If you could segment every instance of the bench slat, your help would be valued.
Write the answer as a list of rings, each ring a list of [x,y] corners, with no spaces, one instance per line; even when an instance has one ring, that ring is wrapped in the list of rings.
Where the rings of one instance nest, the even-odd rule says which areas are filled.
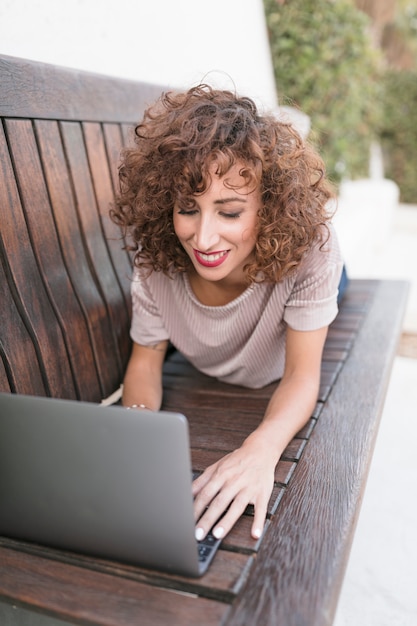
[[[0,341],[1,365],[0,387],[1,391],[35,395],[46,395],[46,390],[39,367],[36,351],[31,337],[22,319],[8,284],[8,278],[5,274],[2,264],[0,262],[0,326],[2,330],[2,336]]]
[[[182,595],[120,576],[116,586],[112,576],[105,572],[95,571],[87,568],[60,562],[30,554],[20,553],[0,547],[0,594],[23,605],[34,606],[41,611],[43,607],[48,607],[48,611],[61,619],[93,624],[104,624],[108,626],[131,626],[135,624],[151,624],[155,626],[165,626],[169,624],[180,624],[184,626],[194,626],[200,623],[203,615],[205,626],[217,625],[221,622],[228,610],[228,605],[221,602],[186,594]]]
[[[66,157],[68,162],[73,189],[76,209],[86,256],[93,280],[97,287],[102,303],[97,310],[101,323],[106,325],[106,344],[103,349],[113,351],[118,361],[119,377],[121,372],[121,361],[114,332],[119,325],[118,319],[127,320],[127,313],[124,303],[124,295],[121,290],[110,259],[108,249],[103,235],[101,222],[98,210],[87,157],[82,129],[78,123],[68,122],[60,122],[61,130]],[[114,382],[105,380],[106,375],[103,364],[101,374],[105,389],[109,393],[114,390]],[[103,362],[100,357],[98,365]],[[108,205],[112,198],[108,197]]]
[[[95,361],[104,359],[102,342],[110,331],[99,322],[102,300],[93,280],[82,242],[82,236],[79,230],[76,209],[63,146],[59,126],[56,122],[46,121],[35,121],[35,129],[51,205],[51,211],[56,229],[41,233],[42,238],[40,244],[51,257],[51,249],[59,247],[61,253],[53,256],[55,265],[62,256],[60,269],[55,268],[57,284],[51,285],[51,291],[64,310],[62,315],[68,346],[70,363],[73,367],[79,398],[93,401],[102,396],[105,388],[100,379],[99,370],[95,365]],[[39,218],[39,224],[44,224],[44,210]],[[77,371],[84,371],[84,376],[77,375]],[[80,351],[80,345],[85,346],[85,351]]]
[[[109,163],[106,152],[106,144],[101,125],[93,123],[84,123],[83,130],[88,158],[89,167],[91,172],[100,220],[103,233],[103,240],[108,249],[108,253],[111,260],[115,277],[125,301],[125,312],[119,307],[116,320],[112,320],[116,325],[118,338],[121,343],[121,355],[130,352],[129,346],[125,346],[126,334],[124,330],[130,322],[130,294],[132,267],[130,256],[123,248],[124,244],[120,229],[110,218],[109,211],[115,193],[112,183],[111,170],[117,172],[117,167],[113,162]],[[118,291],[115,300],[120,299]]]
[[[1,54],[0,63],[1,88],[0,93],[0,116],[29,118],[108,122],[137,123],[145,107],[154,102],[163,90],[162,86],[104,76],[98,74],[21,59]]]
[[[48,274],[51,269],[52,279],[56,274],[54,264],[59,262],[58,258],[44,256],[45,246],[37,227],[41,227],[45,236],[54,231],[49,209],[49,202],[43,182],[42,173],[30,122],[12,120],[7,123],[8,140],[13,157],[15,172],[13,172],[7,149],[5,136],[0,129],[0,159],[3,165],[4,181],[0,188],[0,204],[2,208],[2,220],[1,227],[4,253],[7,258],[9,288],[15,300],[16,305],[31,338],[39,363],[32,362],[20,370],[15,369],[14,362],[24,363],[24,355],[15,356],[14,352],[13,335],[7,339],[11,343],[8,358],[15,381],[21,376],[27,381],[29,377],[28,369],[33,370],[36,366],[40,367],[43,380],[42,388],[37,393],[41,394],[46,390],[48,394],[64,397],[76,397],[74,381],[67,357],[67,351],[61,326],[57,318],[58,302],[51,301],[48,286]],[[47,206],[44,223],[39,223],[39,212],[43,206]],[[59,285],[59,289],[66,292],[65,275]],[[15,350],[19,352],[22,348],[16,343]],[[33,247],[38,245],[36,252]]]
[[[249,536],[242,540],[244,530],[250,523],[250,516],[243,516],[236,528],[236,532],[230,534],[226,550],[221,546],[209,570],[202,578],[192,578],[137,566],[121,562],[102,559],[92,556],[75,553],[6,538],[0,538],[0,555],[3,550],[10,550],[10,560],[18,564],[21,554],[30,555],[37,558],[48,559],[53,563],[64,564],[102,573],[151,585],[162,590],[175,589],[188,594],[197,594],[202,597],[208,597],[225,602],[231,603],[239,592],[252,565],[254,560],[253,556],[262,544],[260,540],[251,540]],[[2,580],[0,567],[0,597]]]

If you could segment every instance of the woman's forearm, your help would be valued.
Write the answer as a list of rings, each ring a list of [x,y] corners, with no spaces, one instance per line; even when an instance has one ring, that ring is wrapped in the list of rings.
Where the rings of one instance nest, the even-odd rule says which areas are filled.
[[[146,347],[134,345],[129,363],[126,372],[123,385],[123,391],[122,404],[125,406],[136,406],[140,408],[142,405],[152,410],[159,410],[161,406],[163,394],[162,381],[162,368],[167,346],[167,342],[163,342],[154,347]]]
[[[264,452],[274,457],[276,463],[286,447],[295,435],[306,423],[311,416],[317,400],[319,384],[319,380],[315,377],[295,376],[281,381],[271,398],[263,419],[258,428],[249,435],[245,443],[258,443],[262,448]]]
[[[150,373],[139,369],[135,370],[127,371],[123,385],[123,391],[122,404],[128,407],[143,406],[152,410],[159,410],[162,403],[162,386],[160,382],[155,381],[155,377]]]
[[[248,437],[247,442],[258,444],[268,455],[271,460],[274,456],[277,463],[285,448],[296,434],[306,423],[312,414],[317,401],[320,382],[321,362],[322,351],[327,333],[327,327],[315,331],[307,332],[299,332],[288,329],[287,334],[287,344],[286,365],[283,377],[271,398],[263,419],[258,428]]]

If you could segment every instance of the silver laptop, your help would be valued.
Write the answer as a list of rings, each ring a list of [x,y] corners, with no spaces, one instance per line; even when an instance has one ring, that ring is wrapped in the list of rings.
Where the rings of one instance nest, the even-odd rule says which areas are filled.
[[[192,477],[187,419],[182,414],[170,412],[129,411],[119,407],[103,407],[91,403],[0,393],[0,535],[7,536],[189,576],[201,576],[207,569],[220,542],[210,534],[205,542],[196,542],[191,485]]]

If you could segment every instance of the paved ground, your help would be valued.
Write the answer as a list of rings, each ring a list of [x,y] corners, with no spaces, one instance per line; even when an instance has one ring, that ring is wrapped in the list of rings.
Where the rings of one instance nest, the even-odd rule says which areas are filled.
[[[383,225],[377,241],[357,233],[362,211],[366,211],[367,197],[361,194],[362,200],[351,207],[352,198],[342,202],[340,228],[348,224],[350,208],[355,233],[349,242],[349,227],[341,238],[345,238],[348,261],[353,276],[395,278],[403,278],[410,281],[410,294],[404,322],[404,333],[394,365],[364,499],[335,620],[333,626],[417,626],[417,456],[413,447],[417,437],[417,206],[395,205],[387,224]],[[369,200],[371,205],[376,194],[371,192]],[[370,225],[379,216],[374,213]]]
[[[394,367],[363,503],[345,579],[340,598],[334,626],[417,626],[417,542],[416,538],[417,520],[416,492],[417,478],[417,461],[413,446],[417,436],[417,360],[397,356]]]

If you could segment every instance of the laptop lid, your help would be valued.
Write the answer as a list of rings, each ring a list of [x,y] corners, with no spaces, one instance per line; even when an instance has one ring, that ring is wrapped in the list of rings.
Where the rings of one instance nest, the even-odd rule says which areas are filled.
[[[209,564],[200,565],[196,540],[191,486],[192,476],[187,419],[182,414],[170,412],[128,411],[120,407],[102,407],[91,403],[0,393],[0,534],[12,537],[191,576],[202,575]]]

